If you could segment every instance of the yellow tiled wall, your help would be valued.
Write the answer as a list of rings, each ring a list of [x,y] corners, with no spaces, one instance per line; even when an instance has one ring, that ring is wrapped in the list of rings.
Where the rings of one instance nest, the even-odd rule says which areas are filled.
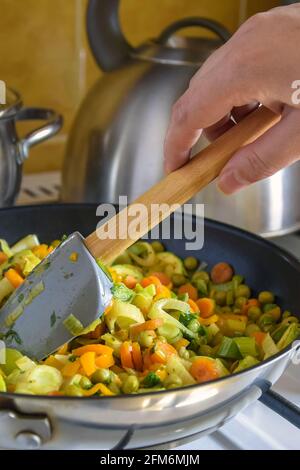
[[[0,79],[5,80],[8,85],[20,91],[26,105],[51,107],[64,114],[65,122],[63,130],[57,137],[32,149],[29,160],[25,163],[25,171],[32,172],[57,169],[61,168],[68,131],[79,104],[89,87],[101,73],[95,64],[88,48],[85,32],[85,12],[87,0],[0,0]],[[148,38],[156,36],[163,28],[173,21],[186,16],[204,16],[214,18],[222,23],[233,32],[247,17],[257,11],[265,10],[277,5],[281,2],[274,0],[122,0],[120,12],[123,29],[130,42],[135,46]],[[20,133],[34,127],[35,123],[20,126]]]

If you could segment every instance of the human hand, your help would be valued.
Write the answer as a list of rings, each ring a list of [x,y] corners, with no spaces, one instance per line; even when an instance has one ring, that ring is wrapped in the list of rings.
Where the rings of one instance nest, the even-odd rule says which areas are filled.
[[[173,107],[170,124],[165,141],[165,171],[171,172],[188,161],[191,148],[198,140],[203,130],[209,139],[213,140],[233,126],[256,108],[261,103],[273,111],[282,115],[281,121],[255,141],[236,152],[222,171],[218,181],[219,188],[226,194],[230,194],[250,184],[272,175],[281,169],[300,159],[300,92],[295,87],[300,87],[300,58],[299,54],[300,32],[300,4],[281,7],[254,16],[247,20],[225,45],[212,54],[192,79],[188,89]]]

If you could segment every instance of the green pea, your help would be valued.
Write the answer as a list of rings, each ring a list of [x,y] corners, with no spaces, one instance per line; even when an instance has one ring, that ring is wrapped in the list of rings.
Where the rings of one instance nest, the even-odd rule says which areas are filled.
[[[190,256],[190,257],[185,258],[184,263],[185,268],[190,271],[192,271],[196,269],[198,265],[198,260],[194,257]]]
[[[94,373],[91,378],[91,380],[93,384],[100,383],[109,384],[111,381],[111,373],[109,369],[97,369]]]
[[[164,251],[165,251],[164,245],[161,242],[157,241],[153,241],[151,244],[151,245],[153,249],[156,253],[160,253]]]
[[[226,297],[226,302],[227,306],[230,306],[234,304],[234,294],[233,290],[231,290],[227,292]]]
[[[120,390],[117,384],[113,382],[108,385],[109,390],[116,395],[120,394]]]
[[[211,346],[207,345],[200,345],[199,352],[200,350],[201,355],[211,357],[213,357],[214,353],[213,355],[213,348]]]
[[[238,286],[236,290],[236,297],[241,297],[250,298],[251,294],[250,288],[246,285],[244,284],[242,284]]]
[[[226,292],[220,291],[221,292],[216,292],[215,297],[216,298],[214,298],[217,304],[217,305],[221,306],[225,306],[226,304],[226,300],[227,296]]]
[[[278,306],[276,304],[272,304],[268,303],[269,304],[264,304],[263,307],[263,312],[266,313],[271,310],[275,308],[276,307]]]
[[[200,325],[199,321],[196,319],[194,319],[189,322],[187,327],[193,332],[196,333],[198,332]]]
[[[248,318],[253,321],[256,322],[262,314],[261,308],[253,306],[248,309]]]
[[[228,306],[224,306],[223,308],[222,306],[221,312],[226,314],[227,313],[231,313],[232,311],[230,307]]]
[[[139,334],[138,339],[139,345],[145,348],[148,348],[152,346],[153,342],[153,336],[151,336],[147,331],[143,331]]]
[[[139,388],[139,382],[137,377],[133,375],[129,375],[122,386],[122,389],[123,393],[128,394],[137,392]]]
[[[279,306],[277,306],[272,309],[268,310],[268,313],[271,314],[275,321],[278,322],[280,320],[281,316],[281,310]]]
[[[172,281],[175,287],[179,287],[184,284],[186,283],[186,279],[184,275],[178,274],[174,274],[172,277]]]
[[[79,384],[81,388],[82,388],[86,390],[90,389],[91,388],[93,384],[92,383],[88,378],[83,376],[80,380]]]
[[[235,307],[234,309],[233,307],[233,313],[237,315],[240,315],[241,313],[241,309]]]
[[[273,293],[269,291],[263,291],[259,293],[258,299],[261,304],[270,304],[274,303],[274,300],[275,298]]]
[[[261,331],[258,325],[254,323],[250,324],[248,324],[245,331],[246,336],[252,337],[251,336],[253,333]]]
[[[241,309],[242,308],[244,307],[248,300],[246,297],[245,297],[239,296],[241,297],[236,297],[235,304],[236,307]]]
[[[205,271],[198,271],[193,275],[192,280],[193,282],[199,280],[204,280],[207,284],[210,280],[209,274]]]
[[[83,392],[78,386],[74,385],[69,385],[65,387],[64,391],[65,395],[70,396],[75,396],[79,397],[83,396]]]

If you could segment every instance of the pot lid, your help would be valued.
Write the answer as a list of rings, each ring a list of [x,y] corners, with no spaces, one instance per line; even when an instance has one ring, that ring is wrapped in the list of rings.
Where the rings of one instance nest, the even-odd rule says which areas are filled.
[[[6,88],[5,93],[5,104],[0,104],[0,118],[7,118],[12,116],[16,114],[17,111],[21,108],[22,104],[21,98],[18,92],[17,92],[10,88]]]

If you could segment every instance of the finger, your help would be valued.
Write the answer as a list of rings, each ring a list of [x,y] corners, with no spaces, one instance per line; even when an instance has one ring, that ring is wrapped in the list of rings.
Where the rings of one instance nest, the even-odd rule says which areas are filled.
[[[178,100],[173,109],[170,125],[167,133],[164,147],[166,172],[169,172],[181,166],[188,160],[189,156],[190,150],[199,138],[203,129],[211,126],[225,117],[237,103],[236,94],[239,85],[230,80],[231,71],[228,71],[228,79],[221,77],[217,71],[210,78],[206,77],[201,77],[194,86],[188,89],[182,97]],[[243,100],[245,104],[248,102],[246,94]],[[238,99],[241,100],[241,94]]]
[[[259,107],[259,103],[256,101],[249,104],[242,106],[233,108],[233,110],[226,116],[218,122],[212,126],[204,130],[204,134],[209,141],[214,141],[219,137],[225,132],[226,132],[235,125],[235,122],[239,122],[245,117]]]
[[[300,121],[300,111],[295,109],[287,109],[280,122],[274,126],[262,136],[254,142],[244,147],[235,154],[227,164],[219,177],[218,184],[221,191],[226,194],[231,194],[253,183],[261,180],[272,175],[281,169],[291,164],[300,158],[300,135],[299,131]]]

